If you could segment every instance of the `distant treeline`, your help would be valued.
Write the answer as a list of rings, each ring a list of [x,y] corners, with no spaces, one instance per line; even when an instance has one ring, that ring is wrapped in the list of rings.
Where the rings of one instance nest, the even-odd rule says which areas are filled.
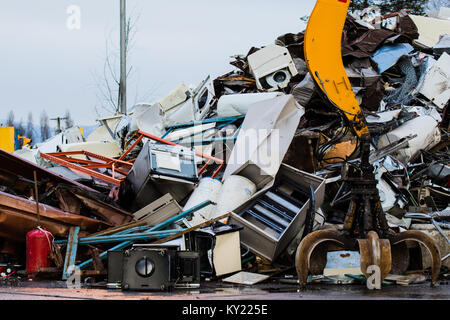
[[[40,115],[40,120],[38,125],[35,125],[33,119],[33,115],[31,111],[28,114],[26,124],[21,117],[19,121],[16,120],[15,115],[13,110],[10,110],[7,116],[7,119],[5,123],[1,123],[2,126],[12,126],[19,129],[19,134],[33,140],[34,143],[44,141],[51,137],[54,133],[51,129],[50,124],[50,120],[45,110],[42,111]],[[71,117],[69,110],[66,110],[64,117],[60,117],[60,128],[56,128],[62,130],[72,127],[74,123]]]

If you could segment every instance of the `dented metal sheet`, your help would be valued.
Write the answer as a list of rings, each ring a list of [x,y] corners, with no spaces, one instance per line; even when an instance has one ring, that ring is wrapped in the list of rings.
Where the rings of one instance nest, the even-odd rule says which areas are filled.
[[[237,283],[237,284],[252,285],[259,283],[269,278],[271,276],[267,275],[259,274],[250,272],[242,271],[223,279],[224,282]]]
[[[186,101],[191,95],[191,90],[183,83],[181,83],[175,88],[165,97],[159,100],[158,102],[161,106],[162,110],[164,110],[164,112],[170,113],[171,109],[172,109],[178,106],[182,103]]]
[[[419,92],[429,99],[437,106],[442,109],[446,105],[450,98],[450,55],[444,52],[435,64],[430,69],[425,76],[423,86]]]
[[[397,44],[384,46],[375,52],[372,59],[378,64],[378,71],[380,74],[382,73],[391,67],[396,64],[400,57],[407,54],[413,50],[413,48],[410,44],[406,43],[400,43],[402,44]]]
[[[270,99],[283,95],[283,93],[277,92],[265,92],[263,93],[256,93],[240,94],[224,95],[219,99],[217,107],[217,112],[219,117],[225,117],[245,115],[248,111],[252,104],[262,101]]]
[[[114,141],[89,141],[87,142],[73,143],[61,145],[58,151],[64,152],[68,152],[80,150],[83,150],[97,153],[104,156],[111,157],[116,157],[120,155],[122,151],[118,144]],[[81,159],[86,159],[86,156],[80,156]]]
[[[254,182],[259,188],[275,177],[292,140],[301,117],[304,113],[304,108],[298,105],[292,95],[285,95],[279,97],[259,102],[252,105],[247,114],[241,128],[234,147],[232,151],[224,174],[224,178],[234,174],[244,176]]]
[[[413,15],[409,15],[418,29],[419,37],[417,41],[431,48],[432,47],[439,42],[439,37],[444,34],[449,33],[450,27],[450,21],[446,20],[428,17]]]

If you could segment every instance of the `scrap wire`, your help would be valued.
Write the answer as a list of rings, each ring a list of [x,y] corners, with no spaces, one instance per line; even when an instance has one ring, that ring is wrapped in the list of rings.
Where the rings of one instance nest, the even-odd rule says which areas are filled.
[[[247,255],[250,251],[249,247],[244,244],[241,244],[241,246],[246,248],[246,252],[243,254],[241,254],[241,257],[243,257]]]
[[[328,150],[346,135],[347,135],[349,127],[345,125],[345,123],[342,114],[340,114],[341,116],[341,121],[340,125],[335,131],[341,131],[336,134],[329,140],[318,147],[318,153],[317,158],[319,162],[323,161],[328,163],[327,160],[331,160],[332,158],[324,158],[325,155]],[[342,159],[344,162],[345,160],[344,158],[336,157],[332,157]]]
[[[351,191],[347,191],[344,195],[340,196],[344,189],[346,183],[347,182],[343,181],[340,186],[334,198],[330,204],[332,207],[339,202],[340,202],[344,199],[348,197],[351,193]]]

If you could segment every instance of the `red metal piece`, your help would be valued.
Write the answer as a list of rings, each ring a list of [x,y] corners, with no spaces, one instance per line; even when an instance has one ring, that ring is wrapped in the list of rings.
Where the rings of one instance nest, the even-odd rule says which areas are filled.
[[[132,162],[114,159],[87,151],[81,150],[83,151],[78,151],[54,153],[40,153],[41,157],[68,168],[82,172],[96,178],[118,186],[119,186],[126,176],[133,165]],[[112,177],[94,170],[99,168],[104,168],[112,170],[113,174]],[[69,157],[75,155],[83,155],[100,161],[80,159]],[[116,172],[124,176],[122,177],[115,177],[115,172]]]
[[[204,165],[198,172],[199,177],[213,161],[212,160],[208,160]],[[215,177],[221,170],[224,167],[225,163],[221,163],[219,167],[216,169],[212,175],[212,177]]]
[[[27,233],[26,238],[26,269],[29,278],[33,278],[35,274],[39,272],[39,268],[46,268],[50,267],[50,261],[49,256],[51,252],[51,248],[53,240],[53,235],[49,232],[41,228],[35,229]]]
[[[142,135],[140,135],[136,140],[122,155],[119,159],[119,160],[123,160],[130,151],[142,140],[144,136]]]
[[[213,178],[216,177],[216,176],[221,170],[224,166],[224,163],[222,163],[212,175]]]
[[[138,132],[139,136],[133,144],[123,153],[119,159],[115,159],[83,150],[79,151],[52,153],[40,153],[41,158],[46,159],[53,162],[68,168],[82,172],[96,178],[112,184],[118,186],[124,181],[129,171],[132,167],[135,159],[128,161],[123,160],[140,141],[145,137],[158,142],[175,146],[180,146],[177,144],[172,142],[147,133],[139,130]],[[224,165],[224,161],[218,158],[196,151],[194,151],[196,155],[208,160],[198,173],[201,174],[213,161],[220,165],[219,169],[213,174],[217,174]],[[99,168],[110,169],[112,172],[112,176],[94,170]],[[74,155],[83,155],[91,159],[95,159],[100,161],[73,158]],[[124,177],[116,177],[116,173],[118,173]]]
[[[200,176],[206,169],[209,165],[211,162],[212,164],[212,160],[208,160],[204,165],[198,172],[198,176]]]
[[[172,142],[158,137],[144,132],[139,130],[138,133],[148,138],[159,142],[162,143],[175,146],[181,146],[177,144]],[[212,160],[219,164],[222,164],[224,161],[218,158],[204,154],[200,152],[196,151],[194,151],[196,155],[201,157],[204,158]]]

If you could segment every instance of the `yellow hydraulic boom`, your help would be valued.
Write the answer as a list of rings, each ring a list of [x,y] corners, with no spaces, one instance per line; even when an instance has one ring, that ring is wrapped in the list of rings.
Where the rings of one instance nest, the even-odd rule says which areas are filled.
[[[341,37],[349,6],[351,0],[318,0],[314,9],[309,19],[304,40],[304,51],[307,65],[309,72],[322,91],[333,105],[344,113],[352,125],[352,128],[359,137],[365,134],[370,134],[360,107],[353,92],[352,87],[344,69],[341,53]]]

